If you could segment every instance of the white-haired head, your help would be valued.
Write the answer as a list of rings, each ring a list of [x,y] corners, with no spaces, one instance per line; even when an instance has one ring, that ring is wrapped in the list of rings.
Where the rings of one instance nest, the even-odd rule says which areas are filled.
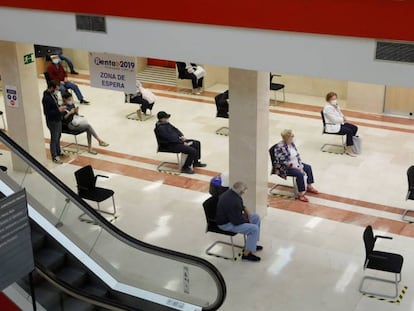
[[[238,181],[233,184],[232,189],[234,191],[240,195],[242,195],[247,190],[247,186],[244,182]]]

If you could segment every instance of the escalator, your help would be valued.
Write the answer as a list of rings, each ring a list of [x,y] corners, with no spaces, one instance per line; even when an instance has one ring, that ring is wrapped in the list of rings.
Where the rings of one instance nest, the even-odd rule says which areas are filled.
[[[0,140],[6,148],[1,161],[9,168],[7,174],[0,171],[0,190],[5,196],[24,188],[26,189],[32,237],[32,243],[36,269],[33,275],[37,302],[47,310],[143,310],[147,311],[180,310],[217,310],[224,302],[226,295],[226,285],[220,272],[210,263],[204,259],[155,246],[136,239],[123,232],[91,207],[61,181],[26,152],[4,133],[0,131]],[[22,279],[17,283],[29,293],[29,279]],[[80,222],[78,216],[84,213],[90,218],[91,222]]]

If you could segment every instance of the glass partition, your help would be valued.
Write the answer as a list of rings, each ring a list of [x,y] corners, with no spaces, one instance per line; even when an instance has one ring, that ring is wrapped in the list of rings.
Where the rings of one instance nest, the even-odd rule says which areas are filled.
[[[4,134],[0,132],[0,139],[6,147],[3,151],[2,159],[3,165],[8,167],[7,175],[20,187],[26,189],[30,206],[44,217],[75,244],[109,274],[126,288],[136,288],[164,296],[167,305],[172,299],[201,307],[205,310],[216,310],[223,303],[226,293],[226,289],[223,277],[217,269],[209,262],[200,258],[157,247],[138,240],[121,231],[93,209],[76,194]],[[134,290],[129,290],[127,294],[134,295]],[[80,217],[86,219],[91,221],[81,221]]]

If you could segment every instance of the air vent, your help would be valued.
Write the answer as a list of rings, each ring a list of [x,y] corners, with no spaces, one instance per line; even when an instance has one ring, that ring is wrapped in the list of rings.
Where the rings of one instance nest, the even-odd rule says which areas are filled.
[[[105,17],[99,16],[80,15],[76,15],[76,26],[77,30],[86,31],[105,33],[106,33],[106,22]]]
[[[414,44],[399,43],[389,42],[382,42],[378,41],[376,49],[376,59],[381,60],[385,60],[399,62],[414,63]]]

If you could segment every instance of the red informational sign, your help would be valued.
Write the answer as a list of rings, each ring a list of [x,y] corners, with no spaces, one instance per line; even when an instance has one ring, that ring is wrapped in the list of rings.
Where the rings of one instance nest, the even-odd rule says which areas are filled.
[[[414,41],[414,0],[289,0],[285,1],[265,0],[245,2],[212,0],[194,5],[194,1],[187,0],[175,1],[163,1],[155,5],[151,2],[140,2],[127,0],[109,1],[85,1],[81,0],[63,1],[54,1],[0,0],[0,6],[46,10],[114,16],[194,23],[252,28],[347,36]]]

